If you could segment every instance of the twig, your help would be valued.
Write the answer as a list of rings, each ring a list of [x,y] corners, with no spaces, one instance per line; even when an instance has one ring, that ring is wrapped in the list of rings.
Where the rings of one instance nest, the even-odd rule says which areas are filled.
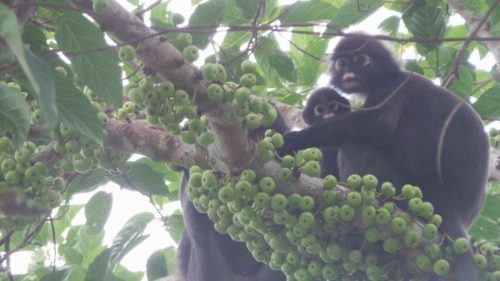
[[[306,55],[314,59],[314,60],[321,61],[322,61],[322,59],[318,57],[316,57],[316,56],[300,47],[292,41],[290,40],[288,40],[291,45],[297,49],[302,52]]]
[[[161,211],[153,200],[152,196],[150,194],[149,198],[150,202],[155,210],[157,212],[161,219],[165,227],[166,225],[167,227],[167,223],[168,217],[164,216],[162,212]]]
[[[14,278],[11,271],[11,261],[10,257],[12,252],[10,250],[10,235],[7,239],[4,248],[5,246],[5,255],[3,258],[6,262],[6,269],[9,281],[14,281]]]
[[[53,218],[49,214],[48,219],[51,227],[51,231],[53,246],[53,258],[52,269],[55,273],[56,269],[57,253],[57,244],[55,227]]]
[[[452,69],[451,71],[444,80],[443,85],[445,87],[449,87],[453,81],[457,78],[460,64],[464,56],[466,50],[468,46],[473,40],[476,36],[478,32],[490,17],[495,10],[500,1],[500,0],[496,0],[490,7],[485,15],[473,30],[468,38],[464,42],[458,52],[453,63]]]
[[[139,11],[135,12],[135,15],[141,19],[144,14],[158,5],[161,4],[162,0],[158,0],[156,1],[147,7]]]

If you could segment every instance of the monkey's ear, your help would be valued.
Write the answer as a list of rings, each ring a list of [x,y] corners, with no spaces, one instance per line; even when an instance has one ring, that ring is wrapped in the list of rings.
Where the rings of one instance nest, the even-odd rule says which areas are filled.
[[[302,112],[302,117],[305,123],[309,125],[313,124],[314,122],[313,118],[311,117],[312,113],[310,109],[309,111],[307,108]]]

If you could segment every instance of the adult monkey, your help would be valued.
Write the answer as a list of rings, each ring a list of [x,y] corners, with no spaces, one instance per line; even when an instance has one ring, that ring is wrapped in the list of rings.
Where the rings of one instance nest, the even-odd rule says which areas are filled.
[[[302,131],[290,132],[285,135],[285,145],[281,150],[281,154],[311,147],[320,147],[333,146],[348,142],[364,142],[375,148],[394,161],[393,165],[399,167],[403,181],[421,187],[425,200],[432,202],[436,211],[444,218],[439,230],[453,239],[467,235],[467,231],[480,211],[483,203],[487,178],[488,154],[488,140],[480,119],[470,106],[447,90],[435,85],[429,80],[419,75],[401,70],[389,51],[379,42],[368,35],[360,34],[349,34],[336,45],[332,56],[331,83],[337,88],[348,94],[355,93],[363,94],[366,98],[364,106],[358,111],[345,113],[334,117],[327,122],[312,125]],[[474,281],[478,279],[478,273],[474,263],[472,250],[465,254],[456,256],[452,264],[452,269],[458,281]]]
[[[199,213],[195,208],[193,204],[187,197],[187,191],[189,172],[184,171],[181,184],[180,199],[184,217],[185,227],[177,252],[177,266],[180,273],[180,281],[285,281],[287,277],[280,271],[276,271],[271,269],[262,263],[256,262],[244,243],[232,240],[228,235],[218,233],[214,228],[213,223],[206,214]]]

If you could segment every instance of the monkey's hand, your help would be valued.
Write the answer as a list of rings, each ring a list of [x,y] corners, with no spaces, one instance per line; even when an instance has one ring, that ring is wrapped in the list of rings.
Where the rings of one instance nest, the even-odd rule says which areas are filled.
[[[284,145],[277,151],[280,156],[289,155],[296,152],[301,149],[301,141],[302,137],[300,131],[290,131],[284,134]]]

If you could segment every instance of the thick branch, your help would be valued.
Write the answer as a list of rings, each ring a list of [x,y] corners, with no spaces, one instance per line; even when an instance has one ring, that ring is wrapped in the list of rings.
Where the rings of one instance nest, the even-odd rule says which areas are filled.
[[[213,161],[218,163],[222,171],[240,171],[249,165],[248,159],[252,159],[252,145],[248,140],[246,133],[240,118],[236,118],[228,106],[211,101],[206,94],[207,81],[203,80],[200,70],[184,60],[181,53],[162,36],[147,26],[136,17],[112,0],[108,1],[108,8],[106,14],[97,14],[92,11],[92,2],[88,0],[79,1],[75,0],[71,2],[75,7],[88,14],[109,34],[123,43],[133,45],[136,49],[137,57],[144,63],[146,68],[156,71],[163,78],[171,81],[176,88],[186,90],[191,96],[199,111],[205,113],[208,117],[216,137],[216,142],[212,149],[212,155],[218,155]]]
[[[475,30],[475,27],[479,26],[481,22],[482,18],[477,16],[474,12],[469,10],[462,4],[460,0],[448,0],[450,7],[463,17],[466,22],[466,25],[469,26],[471,31]],[[491,51],[495,58],[496,62],[496,69],[497,73],[500,73],[500,45],[498,41],[483,41],[486,47]],[[493,35],[490,30],[490,25],[484,24],[478,29],[476,33],[478,37],[492,37]],[[500,0],[496,0],[492,5],[497,5]]]
[[[156,161],[166,162],[184,167],[189,167],[193,165],[197,165],[208,168],[207,155],[207,151],[199,146],[185,144],[180,141],[179,137],[175,136],[164,130],[152,126],[148,123],[144,121],[127,122],[112,120],[106,127],[108,134],[105,146],[131,153],[136,153],[147,156]]]

